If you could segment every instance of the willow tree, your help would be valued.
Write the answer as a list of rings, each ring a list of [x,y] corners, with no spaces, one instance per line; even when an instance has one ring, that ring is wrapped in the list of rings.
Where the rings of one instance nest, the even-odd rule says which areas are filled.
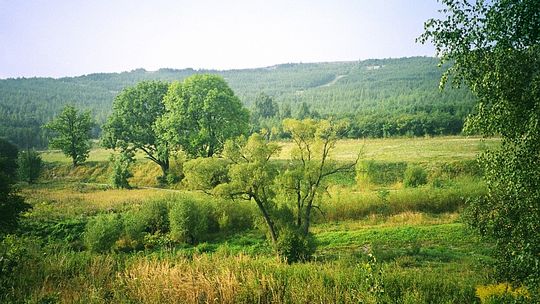
[[[275,245],[278,238],[278,229],[276,226],[276,220],[272,214],[275,207],[275,182],[278,172],[276,164],[271,162],[270,158],[280,152],[280,148],[277,144],[266,142],[260,134],[253,134],[247,139],[242,136],[233,140],[227,141],[224,151],[224,156],[232,162],[229,168],[229,174],[230,181],[218,185],[214,190],[215,194],[232,198],[240,198],[249,201],[255,202],[265,222],[269,232],[271,241]]]
[[[540,0],[504,0],[482,1],[444,0],[443,18],[429,20],[425,24],[425,33],[418,39],[422,42],[432,42],[442,63],[448,63],[449,67],[441,80],[441,87],[450,79],[453,85],[467,85],[477,97],[476,112],[468,119],[467,128],[485,135],[498,135],[502,137],[501,148],[490,151],[481,156],[481,162],[484,166],[488,192],[483,199],[472,201],[468,211],[470,224],[483,234],[495,238],[497,246],[498,272],[503,280],[523,281],[538,285],[540,281],[540,195]]]
[[[331,158],[331,154],[335,148],[337,140],[343,136],[347,129],[347,124],[343,122],[333,122],[326,120],[319,121],[311,119],[300,120],[286,119],[283,123],[284,131],[290,133],[294,147],[291,153],[291,159],[287,165],[286,169],[280,177],[279,189],[290,204],[295,215],[295,224],[304,236],[308,235],[312,217],[315,209],[320,211],[319,199],[326,191],[326,179],[332,175],[353,170],[358,160],[359,153],[355,161],[348,162],[338,162]]]

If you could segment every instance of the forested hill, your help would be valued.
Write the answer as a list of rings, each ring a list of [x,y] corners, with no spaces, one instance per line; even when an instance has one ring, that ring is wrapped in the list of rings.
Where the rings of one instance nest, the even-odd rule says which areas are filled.
[[[460,132],[464,119],[471,110],[473,102],[472,97],[466,90],[437,90],[442,70],[437,67],[437,58],[414,57],[410,58],[370,60],[349,62],[283,64],[264,68],[222,71],[183,69],[161,69],[157,71],[146,71],[142,69],[119,73],[104,73],[55,79],[51,78],[25,78],[0,80],[0,137],[6,137],[21,146],[42,146],[47,142],[39,127],[59,112],[64,105],[73,104],[80,108],[91,110],[98,124],[102,124],[109,113],[115,95],[125,87],[143,80],[159,79],[169,81],[179,80],[196,73],[214,73],[222,75],[248,108],[252,107],[256,96],[262,92],[272,96],[281,109],[290,109],[293,117],[306,115],[306,104],[308,115],[349,117],[352,123],[350,137],[398,135],[449,134]]]

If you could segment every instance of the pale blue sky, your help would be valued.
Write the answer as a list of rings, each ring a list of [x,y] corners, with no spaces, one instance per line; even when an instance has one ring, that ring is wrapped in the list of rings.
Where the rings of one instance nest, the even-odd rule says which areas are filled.
[[[150,0],[146,1],[130,0],[0,0],[0,78],[43,76],[57,77],[80,75],[99,72],[118,72],[141,68],[152,70],[165,67],[221,69],[261,67],[282,63],[356,60],[360,59],[434,55],[434,47],[417,44],[414,40],[423,30],[423,21],[436,16],[441,5],[434,0],[284,0],[273,1],[251,0],[202,0],[196,1]]]

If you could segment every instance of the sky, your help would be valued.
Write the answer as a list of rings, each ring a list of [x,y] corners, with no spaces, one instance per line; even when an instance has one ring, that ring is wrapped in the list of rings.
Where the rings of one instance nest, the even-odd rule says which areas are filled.
[[[415,38],[422,34],[424,21],[437,16],[440,5],[436,0],[197,0],[190,1],[178,0],[87,0],[0,0],[0,78],[74,76],[102,72],[119,72],[142,68],[151,71],[161,68],[232,69],[263,67],[284,63],[343,61],[435,55],[434,46],[415,43]]]

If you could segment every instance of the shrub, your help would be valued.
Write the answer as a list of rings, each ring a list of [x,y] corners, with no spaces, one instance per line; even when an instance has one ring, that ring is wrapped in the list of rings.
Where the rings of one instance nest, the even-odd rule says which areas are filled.
[[[301,262],[310,260],[316,248],[316,244],[314,239],[312,235],[304,236],[296,229],[287,227],[280,231],[276,245],[276,250],[279,256],[284,259],[288,263]]]
[[[29,258],[29,254],[24,239],[17,238],[15,235],[7,235],[6,237],[0,240],[0,300],[3,299],[2,295],[6,295],[13,284],[14,279],[19,271],[21,271],[24,264]]]
[[[212,158],[197,158],[184,163],[184,173],[185,175],[184,182],[187,188],[199,190],[209,190],[220,184],[228,181],[228,173],[227,166],[228,162],[222,159]]]
[[[370,161],[363,161],[358,163],[356,168],[357,180],[358,183],[366,183],[378,185],[388,185],[402,181],[404,177],[404,172],[408,165],[404,162],[385,162],[369,160]]]
[[[6,140],[0,138],[0,235],[11,232],[17,227],[19,221],[19,217],[21,213],[32,207],[29,204],[25,203],[23,198],[18,195],[16,190],[13,186],[16,178],[18,149],[15,146]]]
[[[209,208],[204,208],[192,200],[185,199],[183,200],[179,200],[172,203],[169,215],[170,223],[170,229],[171,235],[174,240],[191,244],[195,244],[206,239],[209,231],[209,216],[210,218]]]
[[[483,175],[481,169],[477,160],[458,160],[460,161],[443,162],[433,163],[428,166],[428,175],[429,179],[435,183],[446,180],[450,180],[465,176],[480,177]]]
[[[32,150],[27,150],[29,151],[24,151],[19,154],[17,161],[18,166],[17,173],[20,179],[29,183],[34,183],[39,177],[43,169],[43,164],[42,160],[40,156],[36,151]]]
[[[140,219],[140,214],[134,211],[130,211],[123,214],[123,227],[124,229],[122,241],[123,240],[122,248],[123,246],[127,249],[139,249],[143,245],[146,232],[146,223]]]
[[[415,165],[411,166],[408,166],[404,174],[404,177],[403,182],[406,187],[417,187],[421,185],[423,185],[427,183],[427,173],[422,167]]]
[[[127,179],[134,176],[133,175],[130,170],[130,166],[133,161],[133,154],[126,153],[122,153],[116,156],[111,155],[110,161],[112,162],[113,166],[113,172],[111,177],[111,181],[112,185],[116,188],[120,188],[131,189],[131,187]]]
[[[86,227],[84,238],[85,240],[85,244],[89,250],[96,252],[105,252],[111,250],[114,244],[119,238],[123,230],[123,225],[120,217],[115,214],[100,214],[89,221]]]

